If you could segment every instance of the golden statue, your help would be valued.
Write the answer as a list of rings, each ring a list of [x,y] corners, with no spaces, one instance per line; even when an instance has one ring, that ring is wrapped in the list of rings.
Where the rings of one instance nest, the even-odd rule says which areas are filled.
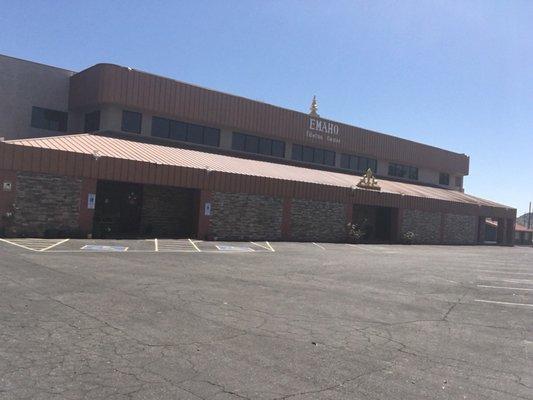
[[[372,168],[368,168],[366,172],[363,176],[362,178],[357,185],[359,187],[367,189],[376,190],[381,190],[381,188],[378,184],[371,169]]]

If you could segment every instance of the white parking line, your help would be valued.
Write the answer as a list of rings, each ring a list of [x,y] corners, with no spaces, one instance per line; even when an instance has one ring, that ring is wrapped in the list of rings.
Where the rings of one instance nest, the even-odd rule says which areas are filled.
[[[345,244],[348,246],[359,249],[374,253],[376,252],[376,251],[369,249],[365,247],[359,246],[361,245],[349,244]]]
[[[361,245],[353,244],[346,243],[345,245],[354,248],[366,251],[371,253],[384,254],[396,254],[399,252],[390,247],[380,246],[372,244],[365,245]]]
[[[533,273],[525,272],[518,272],[506,271],[488,270],[476,270],[476,272],[483,273],[490,273],[501,274],[518,275],[522,275],[533,276]]]
[[[274,250],[271,245],[267,242],[265,242],[268,246],[268,247],[255,242],[253,242],[251,241],[250,243],[259,247],[266,249],[266,250],[274,252]]]
[[[165,252],[199,252],[194,245],[189,239],[157,239],[157,249],[156,251],[160,253]]]
[[[156,252],[160,251],[159,250],[159,248],[158,239],[156,239],[158,238],[154,239],[154,247]]]
[[[197,252],[201,252],[201,251],[198,246],[194,243],[194,241],[189,238],[188,240],[197,251]]]
[[[487,303],[503,305],[520,306],[533,307],[533,304],[525,303],[504,302],[487,300],[475,299],[476,302],[480,302]]]
[[[499,286],[483,285],[479,284],[476,286],[485,288],[502,289],[514,290],[523,291],[533,291],[533,288],[523,288],[511,287]]]
[[[314,242],[312,242],[312,244],[320,248],[320,249],[324,250],[326,249],[322,246]]]
[[[4,239],[0,238],[0,241],[16,246],[23,248],[27,250],[34,251],[39,251],[34,249],[17,243],[9,241],[9,240]]]
[[[70,240],[71,239],[65,239],[56,243],[45,248],[38,250],[41,251],[46,251],[57,246]]]
[[[498,281],[503,282],[514,283],[529,284],[533,284],[533,280],[525,279],[502,279],[502,277],[480,277],[481,280]]]

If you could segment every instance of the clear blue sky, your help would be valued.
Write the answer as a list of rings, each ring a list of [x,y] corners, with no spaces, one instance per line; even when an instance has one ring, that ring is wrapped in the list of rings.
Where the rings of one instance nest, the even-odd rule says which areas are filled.
[[[0,2],[0,53],[79,71],[98,62],[116,63],[301,111],[307,111],[312,95],[316,94],[324,117],[441,147],[471,156],[470,176],[465,179],[466,192],[516,207],[522,214],[533,197],[533,0],[430,1],[217,1],[60,1],[5,1]]]

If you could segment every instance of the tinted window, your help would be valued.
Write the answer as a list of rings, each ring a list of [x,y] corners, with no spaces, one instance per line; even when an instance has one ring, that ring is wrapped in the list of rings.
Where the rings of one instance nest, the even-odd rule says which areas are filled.
[[[94,132],[99,130],[100,128],[100,112],[101,111],[97,110],[90,113],[85,114],[84,127],[84,132]]]
[[[363,157],[358,157],[357,164],[357,170],[362,172],[367,170],[369,168],[367,167],[368,163],[367,158]]]
[[[388,172],[390,176],[394,176],[398,177],[411,179],[414,180],[418,180],[418,168],[416,167],[407,166],[399,164],[391,164],[393,163],[389,164],[389,168]]]
[[[220,130],[213,128],[172,120],[160,117],[152,117],[152,136],[166,138],[174,140],[184,141],[211,146],[218,147],[220,143]]]
[[[294,160],[333,166],[335,165],[335,152],[318,148],[293,144],[292,147],[292,159]],[[349,158],[344,158],[345,163],[349,162]]]
[[[315,163],[324,164],[324,150],[320,149],[314,149],[314,161]]]
[[[369,166],[374,173],[378,172],[377,171],[377,160],[373,159],[369,159]]]
[[[352,170],[357,171],[358,167],[358,157],[354,156],[349,156],[349,164],[348,168]]]
[[[185,141],[187,140],[187,124],[182,122],[176,121],[172,121],[172,120],[169,122],[170,126],[169,138],[176,140]]]
[[[313,162],[314,160],[314,149],[311,147],[304,146],[303,148],[302,159],[305,162]]]
[[[54,110],[46,109],[38,107],[32,107],[31,126],[36,128],[57,131],[65,132],[67,128],[68,113]]]
[[[246,136],[245,147],[245,151],[247,152],[256,153],[258,152],[259,144],[259,138],[255,136],[247,135]]]
[[[302,159],[303,146],[295,144],[293,144],[292,147],[292,159],[295,160],[301,161]]]
[[[136,133],[141,133],[142,114],[137,112],[128,111],[124,110],[122,114],[122,131]]]
[[[324,153],[324,162],[326,165],[333,166],[335,165],[335,152],[327,150],[325,150]]]
[[[160,137],[164,138],[168,138],[169,136],[170,125],[170,121],[167,119],[157,117],[153,117],[152,120],[152,125],[151,132],[152,136]]]
[[[409,167],[409,179],[418,180],[418,168],[414,167]]]
[[[449,184],[450,178],[449,174],[445,173],[440,173],[439,178],[439,184],[448,186]]]
[[[258,136],[234,132],[233,135],[232,149],[242,151],[253,153],[257,153],[270,156],[281,157],[285,157],[285,144],[284,142],[267,138],[258,137]]]
[[[259,152],[260,154],[271,155],[272,153],[272,140],[270,139],[264,138],[260,138],[259,141]]]
[[[220,135],[220,131],[218,129],[210,128],[204,128],[204,144],[207,145],[217,147],[219,146]]]
[[[341,154],[341,168],[350,169],[350,156],[346,154]]]
[[[273,140],[272,143],[272,155],[276,157],[279,157],[284,158],[285,156],[285,143],[281,141],[275,140]]]
[[[246,135],[239,133],[234,132],[233,134],[232,143],[232,149],[242,151],[244,151],[245,147],[245,145]]]
[[[187,133],[187,141],[194,143],[201,144],[203,143],[203,127],[198,125],[189,124],[188,126]]]

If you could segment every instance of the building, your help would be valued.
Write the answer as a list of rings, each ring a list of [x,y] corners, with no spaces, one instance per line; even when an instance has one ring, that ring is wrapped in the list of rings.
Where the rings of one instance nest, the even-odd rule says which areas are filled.
[[[522,245],[529,245],[529,246],[533,245],[533,229],[528,228],[522,225],[517,223],[516,225],[515,232],[515,244]]]
[[[348,223],[363,228],[366,241],[401,242],[408,232],[414,233],[414,242],[468,244],[483,243],[486,217],[498,220],[498,244],[512,244],[516,209],[464,194],[463,179],[469,171],[469,158],[464,155],[326,119],[318,115],[315,101],[309,113],[294,111],[111,64],[98,64],[78,73],[0,56],[0,85],[12,88],[0,100],[0,135],[7,139],[0,144],[0,177],[4,185],[0,205],[3,231],[9,235],[63,235],[68,234],[122,237],[129,236],[193,236],[202,238],[330,241],[348,241]],[[379,185],[360,185],[361,177],[369,168],[375,173]],[[16,83],[17,78],[27,83],[23,90]],[[44,92],[54,93],[48,99]]]

